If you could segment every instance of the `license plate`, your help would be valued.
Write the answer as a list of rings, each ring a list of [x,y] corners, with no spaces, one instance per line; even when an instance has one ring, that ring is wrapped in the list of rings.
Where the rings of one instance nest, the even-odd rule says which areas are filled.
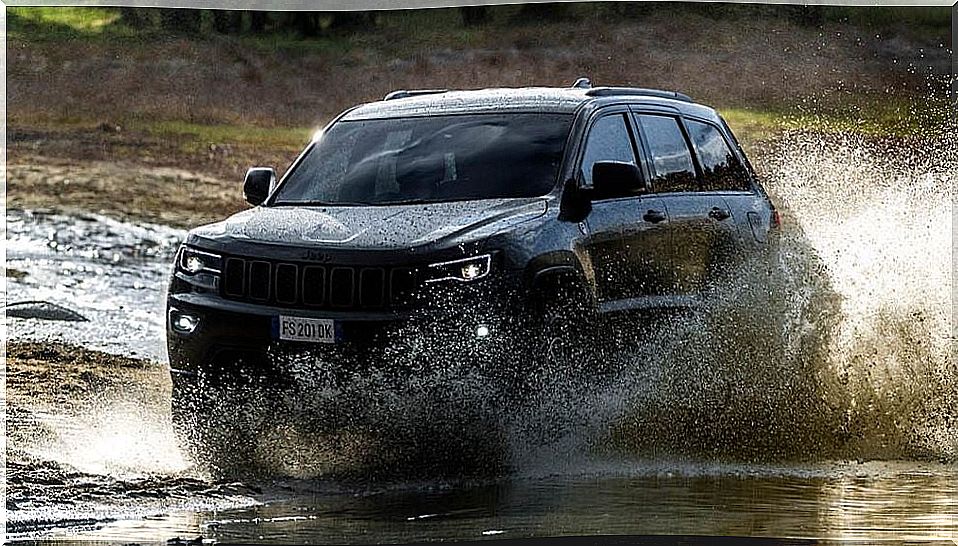
[[[336,342],[336,328],[335,321],[331,319],[322,319],[286,316],[280,315],[276,323],[277,329],[277,337],[281,340],[331,344]]]

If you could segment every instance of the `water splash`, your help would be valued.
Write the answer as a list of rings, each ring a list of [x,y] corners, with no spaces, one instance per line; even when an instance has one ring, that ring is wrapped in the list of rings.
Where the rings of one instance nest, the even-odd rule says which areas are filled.
[[[768,188],[786,213],[777,266],[766,272],[754,263],[735,275],[736,281],[713,292],[706,310],[663,324],[632,356],[647,371],[624,375],[616,393],[632,392],[616,439],[631,448],[665,449],[751,457],[818,458],[958,458],[958,365],[955,361],[952,306],[952,207],[958,169],[958,130],[940,127],[931,135],[892,140],[840,133],[787,132],[764,163]]]
[[[845,427],[855,441],[853,451],[868,456],[915,454],[953,459],[958,457],[958,369],[954,356],[953,275],[952,265],[953,237],[952,214],[958,170],[958,127],[947,127],[939,134],[895,143],[845,135],[817,136],[800,133],[787,134],[773,167],[776,175],[771,189],[782,197],[824,264],[831,285],[841,298],[841,321],[835,326],[828,348],[830,374],[834,380],[828,392],[832,404],[844,412]]]
[[[168,418],[164,413],[137,400],[108,400],[88,408],[80,415],[73,416],[68,420],[61,414],[36,414],[39,428],[51,432],[47,437],[38,438],[27,449],[33,456],[57,462],[84,473],[126,479],[158,474],[175,474],[185,471],[189,464],[177,447]]]
[[[322,363],[314,360],[307,397],[300,390],[290,405],[311,410],[327,431],[338,426],[335,463],[322,468],[370,468],[372,462],[430,473],[443,465],[450,475],[461,475],[475,456],[475,469],[527,468],[577,458],[588,452],[618,450],[648,454],[687,454],[738,458],[793,460],[904,458],[958,460],[958,369],[954,353],[952,302],[952,205],[958,170],[958,130],[891,140],[840,133],[788,131],[763,163],[766,184],[784,214],[785,223],[774,262],[750,262],[732,276],[733,282],[714,288],[703,310],[631,324],[617,344],[604,340],[582,350],[582,364],[539,376],[536,391],[523,400],[503,402],[495,386],[451,361],[426,371],[420,367],[399,381],[358,374],[346,388],[316,388]],[[296,424],[273,436],[266,453],[298,452],[317,441]],[[314,463],[294,465],[296,473],[325,472]],[[389,359],[413,361],[426,357],[409,350]],[[593,373],[599,364],[612,374]],[[447,347],[458,354],[460,345],[454,342]]]

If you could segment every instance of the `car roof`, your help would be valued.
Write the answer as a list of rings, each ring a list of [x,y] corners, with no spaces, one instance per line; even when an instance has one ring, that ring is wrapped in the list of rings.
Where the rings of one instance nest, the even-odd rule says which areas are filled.
[[[475,113],[515,112],[574,114],[583,104],[593,102],[598,105],[621,102],[648,104],[676,109],[683,113],[710,118],[717,118],[713,109],[694,103],[687,96],[677,93],[652,89],[628,88],[583,88],[525,87],[451,91],[440,90],[406,91],[392,92],[386,99],[361,105],[347,112],[342,119],[346,121]]]

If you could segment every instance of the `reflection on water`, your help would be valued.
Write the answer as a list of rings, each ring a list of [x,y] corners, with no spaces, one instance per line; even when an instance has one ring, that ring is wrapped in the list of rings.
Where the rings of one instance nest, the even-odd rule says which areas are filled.
[[[110,540],[198,535],[223,541],[380,543],[450,539],[506,538],[592,534],[726,535],[794,538],[932,540],[958,539],[958,467],[908,462],[853,463],[798,467],[649,462],[607,466],[594,474],[516,477],[491,483],[411,485],[355,491],[309,482],[284,482],[271,487],[285,496],[259,506],[209,513],[179,513],[155,519],[119,523],[83,534],[83,538]]]

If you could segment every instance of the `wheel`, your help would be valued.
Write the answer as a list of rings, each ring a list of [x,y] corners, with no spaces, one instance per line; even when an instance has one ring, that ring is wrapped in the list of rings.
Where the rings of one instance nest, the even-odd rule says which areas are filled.
[[[171,413],[173,427],[180,447],[198,467],[204,469],[215,479],[232,479],[248,477],[257,473],[256,450],[265,422],[262,400],[263,396],[257,385],[205,375],[188,375],[174,374],[172,378]]]
[[[540,373],[577,373],[587,371],[593,346],[596,321],[595,315],[583,290],[567,285],[561,285],[551,290],[541,291],[536,298],[532,310],[530,356]]]
[[[570,306],[559,303],[553,303],[545,306],[542,313],[538,318],[540,333],[538,340],[542,357],[550,364],[555,367],[566,368],[572,365],[577,351],[581,346],[579,342],[583,341],[578,326],[578,317],[575,309]]]

